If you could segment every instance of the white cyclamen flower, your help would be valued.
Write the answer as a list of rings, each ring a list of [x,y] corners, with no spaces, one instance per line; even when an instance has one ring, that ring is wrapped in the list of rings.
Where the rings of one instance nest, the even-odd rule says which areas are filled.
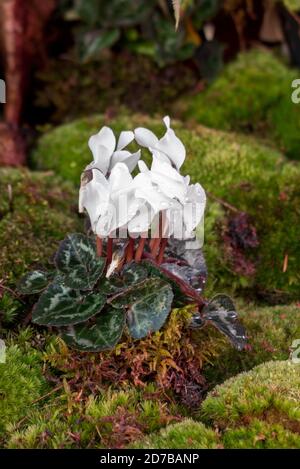
[[[117,163],[113,168],[108,179],[103,174],[99,169],[92,169],[92,178],[88,183],[83,183],[80,189],[79,202],[79,211],[82,212],[85,208],[90,218],[92,230],[100,237],[105,237],[113,234],[117,228],[125,227],[130,220],[134,217],[138,209],[143,202],[135,197],[135,189],[133,185],[133,179],[126,164],[122,163]]]
[[[85,169],[91,169],[95,168],[100,170],[105,175],[110,172],[118,162],[124,163],[128,168],[131,173],[133,171],[140,157],[140,150],[135,154],[123,149],[134,140],[134,133],[131,131],[122,131],[117,142],[113,131],[108,127],[104,126],[97,134],[91,136],[88,143],[90,149],[93,155],[94,161]]]
[[[167,162],[169,161],[178,171],[183,163],[185,159],[186,153],[185,147],[181,141],[175,134],[174,130],[170,126],[170,118],[166,115],[163,120],[165,124],[167,129],[165,135],[160,139],[151,131],[147,129],[142,127],[135,129],[134,134],[136,142],[140,145],[149,149],[152,153],[155,151],[161,153],[161,157]]]

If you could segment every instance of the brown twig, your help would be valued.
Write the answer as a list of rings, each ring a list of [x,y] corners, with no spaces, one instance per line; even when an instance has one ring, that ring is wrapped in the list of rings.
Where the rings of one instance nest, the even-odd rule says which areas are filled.
[[[217,197],[211,193],[206,191],[207,196],[212,199],[214,200],[225,207],[231,211],[232,211],[236,213],[240,213],[241,211],[232,205],[222,199]]]

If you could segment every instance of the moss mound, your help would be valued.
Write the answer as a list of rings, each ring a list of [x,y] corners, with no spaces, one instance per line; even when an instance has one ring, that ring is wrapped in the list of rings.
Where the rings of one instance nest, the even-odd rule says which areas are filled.
[[[42,357],[40,352],[30,347],[25,348],[15,345],[10,345],[6,351],[6,363],[0,363],[0,413],[1,417],[0,422],[0,444],[3,439],[7,430],[8,424],[17,423],[26,416],[34,401],[43,395],[43,393],[49,388],[42,373]]]
[[[296,71],[289,69],[279,60],[269,52],[258,49],[254,49],[249,52],[240,54],[235,62],[228,65],[224,71],[206,91],[193,98],[186,113],[186,117],[194,119],[201,124],[220,129],[247,132],[255,132],[271,141],[275,141],[290,158],[300,160],[300,141],[299,137],[300,125],[300,106],[293,103],[291,99],[292,90],[291,85],[298,75]]]
[[[227,381],[213,390],[202,404],[201,415],[205,422],[214,423],[223,433],[223,442],[225,447],[230,448],[297,448],[300,444],[300,364],[293,364],[290,360],[263,364],[256,367],[248,373],[243,373]]]
[[[298,236],[300,189],[299,183],[300,169],[297,164],[287,163],[281,154],[247,137],[199,127],[192,131],[177,122],[174,127],[186,146],[188,155],[183,171],[191,174],[193,181],[198,181],[211,193],[206,216],[206,242],[204,248],[210,272],[208,288],[214,291],[218,288],[235,291],[239,289],[253,288],[265,299],[277,302],[298,294],[298,287],[300,279],[298,266],[300,255]],[[39,168],[50,169],[78,185],[82,168],[92,159],[87,144],[88,137],[104,124],[109,125],[117,132],[139,126],[149,127],[158,134],[162,134],[163,128],[160,120],[152,119],[137,115],[133,116],[124,115],[110,121],[100,116],[82,119],[55,129],[42,136],[33,155],[33,161]],[[228,203],[239,211],[247,213],[257,232],[259,244],[258,248],[245,248],[245,257],[237,268],[233,262],[239,255],[232,248],[227,233],[231,218],[237,214],[228,208]],[[227,240],[224,246],[224,240],[227,236]]]
[[[1,195],[0,204],[0,278],[7,283],[13,283],[28,269],[31,264],[40,264],[47,263],[49,258],[52,254],[58,241],[62,239],[66,233],[78,230],[81,225],[76,214],[77,193],[72,186],[56,177],[51,173],[34,173],[23,169],[0,169],[0,191]]]
[[[132,447],[142,449],[213,449],[218,447],[218,439],[216,433],[211,429],[206,428],[202,423],[194,421],[190,419],[186,419],[179,423],[170,425],[160,431],[159,433],[151,435],[145,439],[142,440]]]

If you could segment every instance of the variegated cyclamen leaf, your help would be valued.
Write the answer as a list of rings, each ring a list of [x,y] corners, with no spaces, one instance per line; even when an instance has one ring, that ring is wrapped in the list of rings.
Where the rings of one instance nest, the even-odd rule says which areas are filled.
[[[106,297],[98,293],[96,294],[80,295],[74,290],[62,284],[52,283],[41,295],[33,310],[32,321],[40,325],[55,326],[74,325],[86,321],[101,311],[106,302]]]
[[[165,322],[171,310],[173,298],[173,292],[171,286],[166,282],[158,278],[150,278],[138,284],[115,296],[109,300],[113,306],[118,308],[123,307],[127,307],[127,323],[130,333],[134,339],[139,339],[145,337],[150,333],[159,330]]]
[[[21,294],[27,295],[28,294],[33,294],[38,293],[45,289],[55,274],[51,272],[46,272],[39,270],[34,271],[30,272],[23,276],[19,283],[18,288]]]
[[[121,309],[109,308],[100,314],[94,324],[84,324],[70,327],[62,336],[63,340],[71,347],[81,351],[92,352],[97,352],[108,349],[112,349],[117,344],[121,337],[125,326],[125,312]]]
[[[237,313],[235,307],[231,298],[223,294],[218,294],[202,309],[202,319],[209,321],[219,330],[228,337],[234,346],[239,350],[243,350],[247,342],[246,332],[243,326],[239,323]]]
[[[122,274],[125,284],[128,286],[135,284],[144,280],[148,277],[148,273],[146,268],[139,263],[133,262],[130,263],[125,265],[124,269],[122,270]]]
[[[101,276],[103,272],[105,264],[105,259],[97,256],[95,242],[91,239],[84,235],[75,233],[67,236],[61,244],[55,257],[55,265],[64,276],[64,284],[71,288],[81,290],[91,290]]]

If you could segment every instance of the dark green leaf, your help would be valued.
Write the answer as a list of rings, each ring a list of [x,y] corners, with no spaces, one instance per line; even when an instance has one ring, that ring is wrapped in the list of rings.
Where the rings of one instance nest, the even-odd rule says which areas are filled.
[[[163,325],[167,318],[172,306],[173,294],[171,286],[166,282],[157,278],[151,278],[133,286],[109,300],[113,306],[118,308],[123,307],[127,307],[127,322],[129,330],[133,338],[137,339],[145,337],[151,332],[159,330]]]
[[[32,322],[42,325],[53,326],[74,325],[85,321],[96,315],[102,309],[106,302],[106,297],[98,293],[84,296],[78,294],[77,292],[62,284],[52,283],[42,294],[39,299],[33,310]]]
[[[135,284],[144,280],[148,277],[148,273],[146,268],[142,265],[139,263],[131,262],[130,264],[126,264],[122,272],[123,277],[124,281],[127,286]]]
[[[246,334],[244,327],[238,322],[236,310],[231,298],[226,295],[220,294],[214,297],[202,310],[202,315],[203,319],[210,321],[213,325],[230,339],[233,344],[238,350],[242,350],[245,346],[247,341]]]
[[[121,337],[125,326],[125,317],[124,310],[112,308],[109,309],[101,313],[94,324],[85,324],[72,327],[66,332],[62,336],[67,345],[69,345],[74,348],[82,351],[97,352],[108,349],[112,349],[117,344]]]
[[[39,292],[46,288],[49,282],[53,277],[53,273],[50,273],[38,270],[27,273],[27,274],[21,278],[18,286],[18,290],[24,295],[29,294],[34,294]]]
[[[65,285],[71,288],[81,290],[91,290],[94,286],[102,274],[105,264],[105,259],[101,257],[97,257],[95,243],[93,240],[82,234],[72,234],[67,236],[60,246],[55,258],[55,263],[60,272],[64,275],[64,281]]]

